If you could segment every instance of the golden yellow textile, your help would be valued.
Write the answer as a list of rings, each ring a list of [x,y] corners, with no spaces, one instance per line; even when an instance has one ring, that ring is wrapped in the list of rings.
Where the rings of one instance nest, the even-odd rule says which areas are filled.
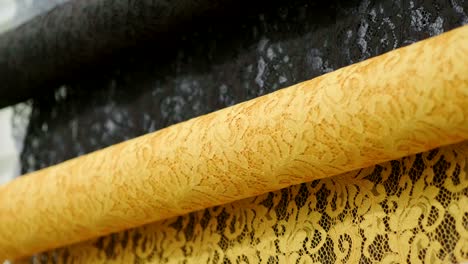
[[[441,35],[342,69],[259,98],[188,121],[22,177],[0,187],[0,258],[15,258],[152,222],[280,189],[292,185],[327,177],[468,139],[468,25]]]
[[[466,142],[347,173],[294,186],[274,192],[163,221],[43,254],[37,257],[38,263],[256,263],[460,263],[468,260],[468,142]]]

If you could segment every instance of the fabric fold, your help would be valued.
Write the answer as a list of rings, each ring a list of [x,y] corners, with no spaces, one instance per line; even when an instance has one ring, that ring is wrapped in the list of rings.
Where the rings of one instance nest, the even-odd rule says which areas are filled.
[[[26,175],[0,187],[0,258],[16,258],[152,222],[280,189],[292,185],[323,178],[421,152],[440,146],[459,142],[468,138],[468,55],[468,25],[430,39],[411,45],[256,99],[178,124],[144,136]]]
[[[43,94],[45,89],[54,89],[65,83],[92,75],[97,71],[102,75],[104,66],[120,64],[124,67],[126,63],[136,57],[156,52],[161,61],[170,48],[178,45],[177,36],[206,27],[205,21],[215,20],[219,23],[223,23],[235,14],[248,12],[265,3],[261,1],[251,2],[224,0],[211,1],[205,0],[200,1],[182,0],[170,1],[160,0],[120,1],[108,0],[80,1],[72,0],[58,5],[48,12],[40,14],[20,26],[0,35],[0,101],[0,108]],[[249,11],[241,8],[248,3]]]

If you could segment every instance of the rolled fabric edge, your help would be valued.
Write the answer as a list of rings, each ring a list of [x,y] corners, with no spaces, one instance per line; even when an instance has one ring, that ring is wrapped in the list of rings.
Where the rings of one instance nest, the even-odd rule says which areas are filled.
[[[350,66],[276,92],[175,125],[18,178],[0,187],[0,259],[14,259],[133,227],[276,190],[292,185],[327,177],[462,141],[468,137],[468,25],[446,33]]]

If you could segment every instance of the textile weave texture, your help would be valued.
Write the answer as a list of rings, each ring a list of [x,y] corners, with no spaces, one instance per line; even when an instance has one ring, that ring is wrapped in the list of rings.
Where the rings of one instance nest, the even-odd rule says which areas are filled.
[[[275,192],[208,209],[68,247],[35,256],[35,263],[279,263],[460,263],[468,260],[468,179],[467,169],[468,143],[461,143],[336,176],[294,186]]]

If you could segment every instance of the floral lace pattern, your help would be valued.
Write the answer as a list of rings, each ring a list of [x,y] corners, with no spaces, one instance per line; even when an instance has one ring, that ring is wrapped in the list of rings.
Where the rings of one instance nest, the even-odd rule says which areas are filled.
[[[31,172],[127,139],[234,104],[325,73],[468,23],[466,0],[438,1],[417,1],[361,0],[357,1],[338,1],[336,6],[318,7],[305,1],[243,19],[236,28],[209,26],[206,31],[182,37],[179,42],[191,47],[174,54],[168,51],[169,64],[161,63],[158,52],[150,53],[144,58],[132,58],[111,69],[98,80],[69,83],[42,98],[35,99],[22,157],[22,172]],[[466,152],[459,146],[453,146],[387,163],[352,173],[291,187],[277,192],[194,213],[35,256],[32,261],[43,263],[239,263],[382,262],[443,263],[467,260],[468,252],[462,247],[468,243],[467,180],[465,165]]]
[[[0,233],[0,257],[12,258],[25,256],[134,227],[277,190],[293,185],[331,176],[462,141],[468,138],[468,108],[465,107],[468,101],[468,75],[467,26],[389,53],[338,70],[306,82],[206,115],[164,129],[25,176],[0,187],[0,213],[2,217]]]
[[[291,187],[256,197],[170,219],[35,256],[34,263],[359,263],[458,263],[468,259],[468,177],[466,164],[468,156],[468,143],[462,143],[403,158],[364,169]]]

